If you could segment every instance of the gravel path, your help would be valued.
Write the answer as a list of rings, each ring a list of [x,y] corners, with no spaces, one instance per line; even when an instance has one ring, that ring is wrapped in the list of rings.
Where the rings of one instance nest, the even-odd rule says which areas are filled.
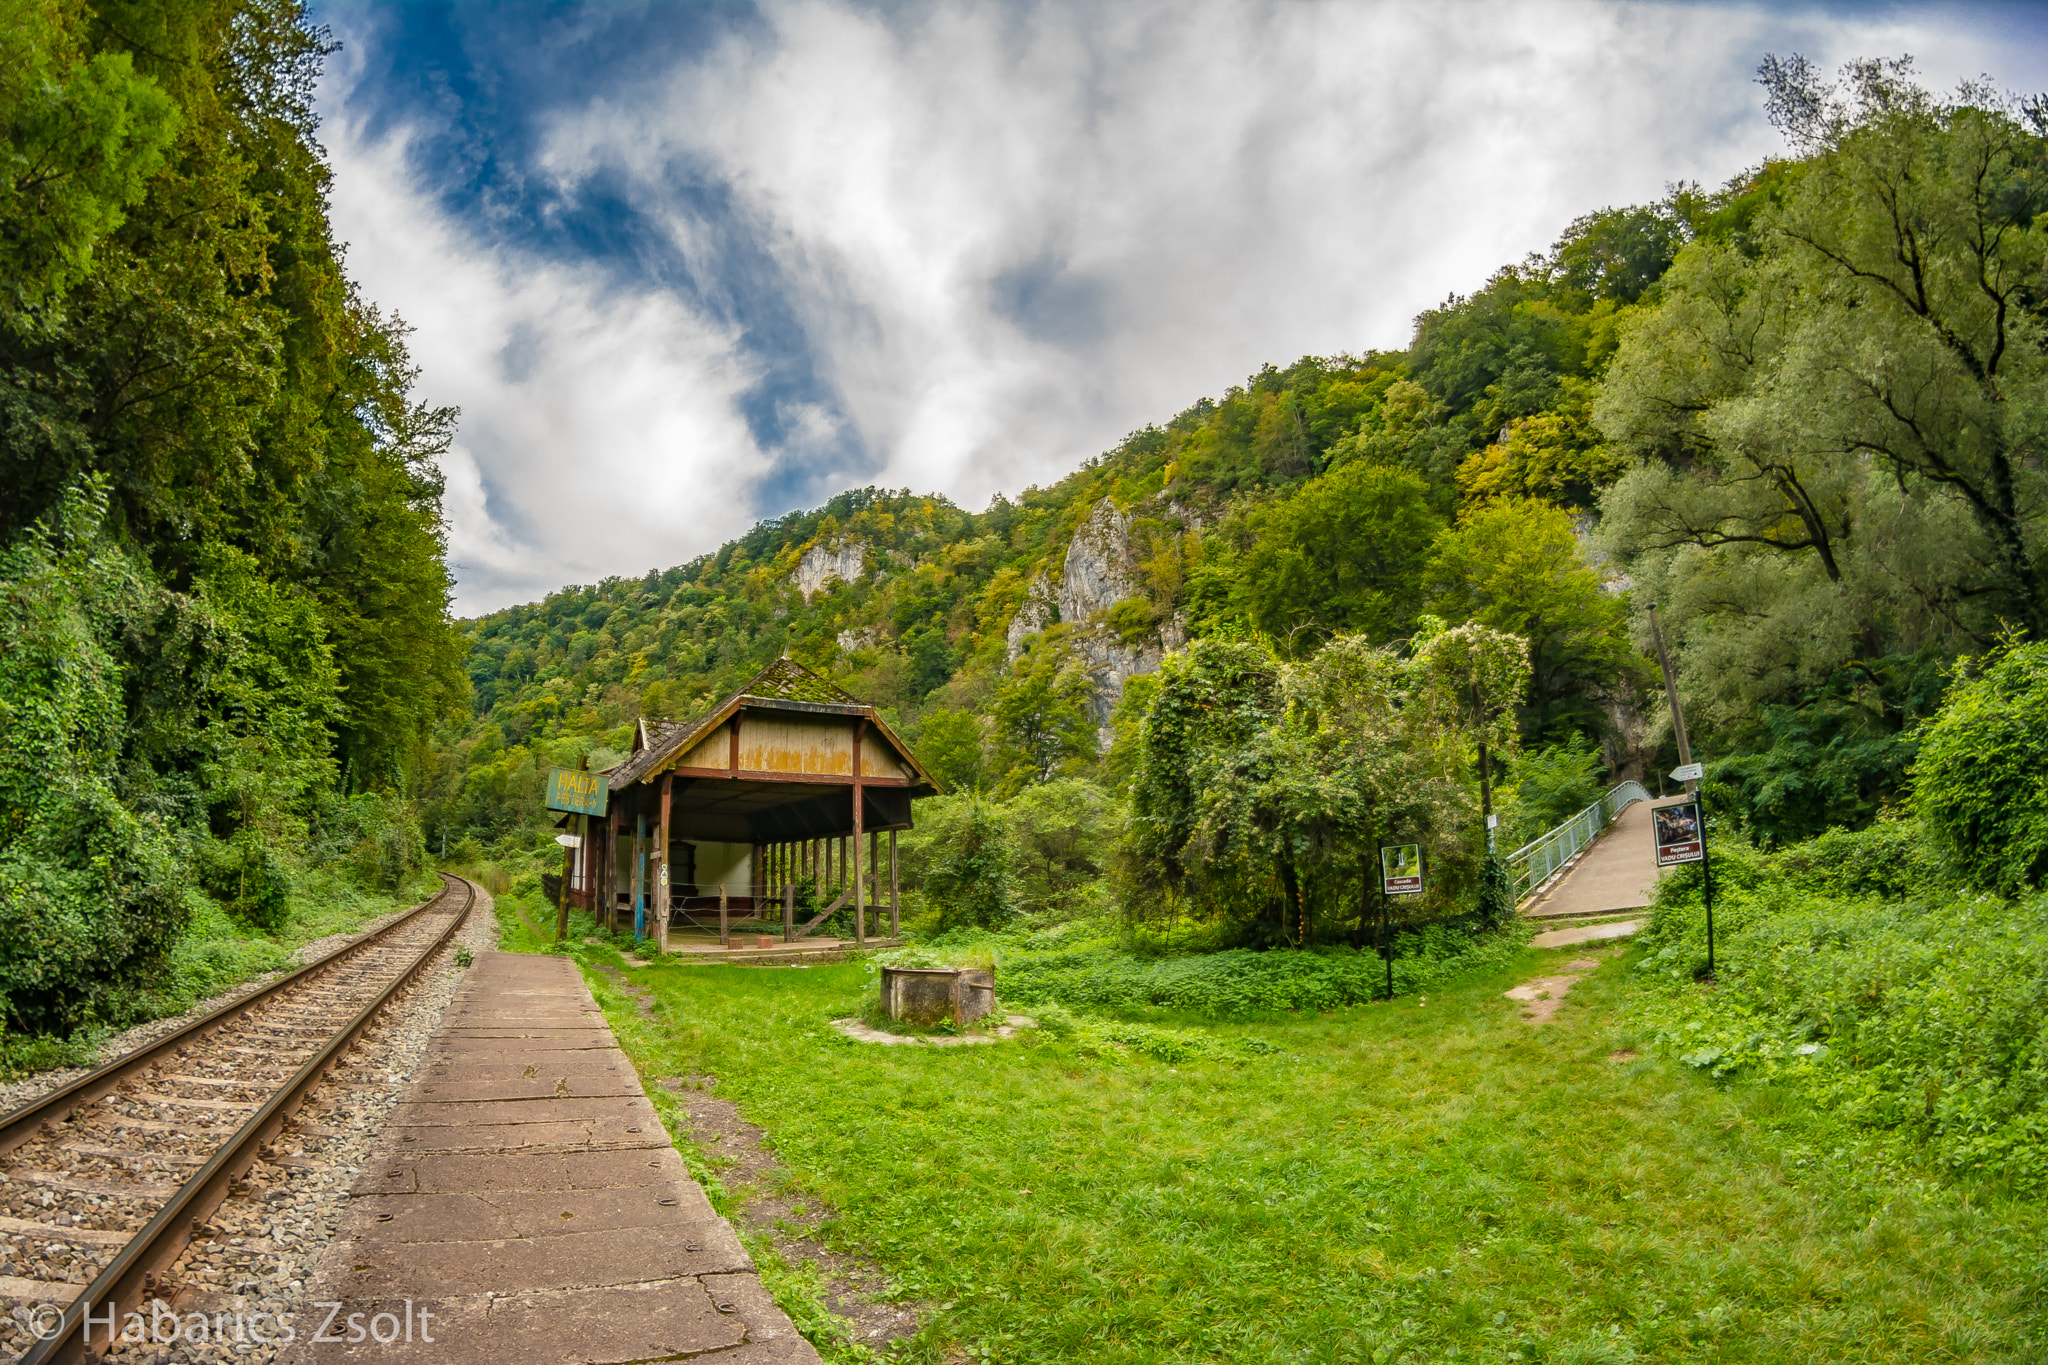
[[[194,1342],[189,1327],[178,1341],[117,1345],[116,1352],[126,1362],[273,1361],[285,1347],[283,1324],[299,1335],[311,1335],[325,1313],[304,1302],[304,1286],[338,1222],[358,1170],[374,1148],[393,1106],[413,1076],[462,977],[454,953],[459,945],[478,953],[496,948],[500,936],[491,896],[479,887],[474,910],[441,959],[345,1058],[346,1074],[320,1087],[264,1160],[260,1158],[173,1268],[159,1294],[166,1315],[205,1314],[222,1339]]]

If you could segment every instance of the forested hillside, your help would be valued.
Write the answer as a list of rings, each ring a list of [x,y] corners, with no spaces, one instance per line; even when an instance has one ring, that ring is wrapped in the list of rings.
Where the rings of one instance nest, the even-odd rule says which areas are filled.
[[[0,12],[0,579],[0,987],[9,1033],[85,1033],[182,1002],[278,955],[264,943],[365,888],[396,892],[422,862],[417,822],[404,797],[435,725],[464,701],[461,650],[449,623],[436,464],[455,417],[416,398],[401,326],[354,291],[327,222],[328,171],[316,139],[310,89],[326,45],[295,4],[240,0],[84,4],[58,0],[4,0]]]
[[[1298,359],[1141,430],[1059,482],[973,512],[911,491],[863,489],[770,523],[689,564],[577,589],[467,623],[475,720],[446,749],[432,804],[435,827],[490,840],[534,819],[539,768],[588,751],[600,765],[626,744],[634,716],[690,714],[784,651],[886,707],[950,783],[1006,796],[1062,776],[1118,787],[1129,778],[1128,739],[1160,658],[1194,639],[1253,638],[1283,658],[1304,658],[1336,634],[1403,642],[1425,617],[1482,624],[1526,639],[1532,668],[1517,714],[1526,793],[1552,815],[1607,774],[1653,771],[1673,759],[1646,615],[1657,604],[1720,805],[1767,844],[1866,822],[1905,791],[1917,724],[1933,712],[1953,660],[2040,625],[2043,211],[2048,205],[2040,110],[1970,88],[1948,101],[1922,92],[1904,64],[1862,63],[1836,89],[1799,61],[1767,64],[1763,85],[1792,152],[1712,191],[1682,185],[1657,204],[1587,213],[1554,246],[1421,315],[1405,352]]]

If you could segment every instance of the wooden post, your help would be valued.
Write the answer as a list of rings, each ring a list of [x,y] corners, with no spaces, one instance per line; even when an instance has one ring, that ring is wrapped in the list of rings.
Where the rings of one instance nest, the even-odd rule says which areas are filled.
[[[900,891],[897,858],[897,831],[892,829],[889,833],[890,937],[894,939],[900,936],[900,914],[899,907]]]
[[[864,719],[856,722],[852,744],[852,861],[851,868],[856,946],[865,948],[866,939],[865,924],[866,890],[863,873],[862,838],[864,819],[864,806],[862,776],[862,744],[866,723]]]
[[[672,796],[674,775],[672,770],[664,773],[661,790],[658,847],[660,874],[657,880],[655,938],[658,953],[668,953],[668,936],[672,890],[670,861]]]
[[[783,888],[783,938],[785,943],[793,941],[794,935],[794,899],[795,887],[794,883],[786,883]]]
[[[729,916],[727,885],[721,882],[719,890],[719,915],[721,948],[730,948]]]
[[[634,833],[631,848],[630,894],[636,945],[643,936],[646,927],[644,914],[645,872],[645,809],[636,812]]]
[[[566,937],[569,898],[576,850],[564,846],[562,867],[558,898],[558,910],[556,943],[562,943]]]

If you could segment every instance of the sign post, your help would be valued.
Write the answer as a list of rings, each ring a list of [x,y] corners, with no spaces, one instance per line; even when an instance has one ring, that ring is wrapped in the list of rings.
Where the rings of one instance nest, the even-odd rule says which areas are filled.
[[[1420,895],[1424,890],[1423,865],[1419,842],[1394,845],[1382,845],[1379,849],[1381,869],[1381,901],[1383,913],[1383,933],[1382,952],[1385,965],[1387,998],[1391,1001],[1394,995],[1392,964],[1392,898],[1397,896]]]
[[[585,757],[586,770],[551,768],[545,804],[548,809],[586,817],[579,825],[587,831],[589,815],[604,815],[608,812],[609,780],[608,774],[588,772]],[[569,891],[576,851],[583,841],[579,835],[565,834],[556,839],[564,848],[564,863],[558,898],[557,941],[565,939],[567,931]]]
[[[1714,923],[1712,909],[1713,888],[1702,800],[1696,796],[1689,800],[1653,809],[1651,813],[1657,866],[1661,868],[1696,861],[1702,865],[1703,892],[1706,920],[1709,980],[1715,973]],[[1700,765],[1691,764],[1672,773],[1674,780],[1688,780],[1682,776],[1690,768],[1696,782]]]

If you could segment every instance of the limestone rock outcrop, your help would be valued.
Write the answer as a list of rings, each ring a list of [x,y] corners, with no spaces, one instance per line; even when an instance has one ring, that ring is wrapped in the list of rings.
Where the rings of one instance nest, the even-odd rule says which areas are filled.
[[[1043,573],[1034,579],[1006,631],[1009,659],[1016,661],[1027,637],[1058,621],[1074,627],[1069,639],[1095,686],[1090,708],[1100,743],[1106,746],[1110,738],[1109,719],[1129,679],[1158,670],[1166,652],[1186,643],[1181,621],[1169,619],[1141,640],[1124,640],[1103,619],[1115,604],[1143,594],[1129,535],[1132,519],[1105,497],[1097,504],[1065,550],[1057,587]]]
[[[811,545],[803,554],[790,580],[807,601],[834,579],[850,583],[858,579],[865,569],[868,547],[864,541],[849,540],[831,548],[821,543]]]

